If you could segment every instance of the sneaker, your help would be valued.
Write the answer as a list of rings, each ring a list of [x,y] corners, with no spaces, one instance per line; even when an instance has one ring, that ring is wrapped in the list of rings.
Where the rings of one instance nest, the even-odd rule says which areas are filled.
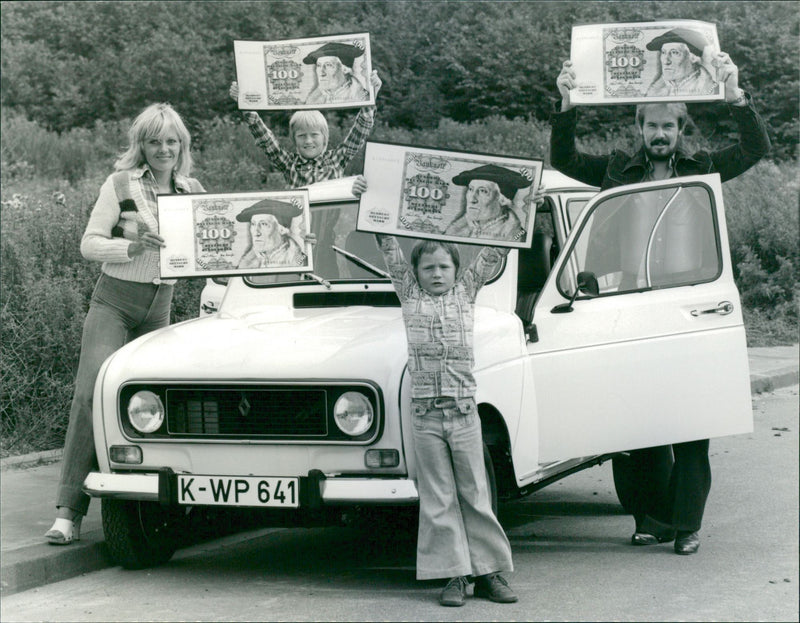
[[[514,593],[509,587],[507,581],[498,573],[480,576],[475,579],[474,596],[486,598],[492,601],[500,603],[512,603],[518,601],[518,597]]]
[[[463,606],[466,592],[466,588],[468,583],[466,577],[461,576],[450,579],[445,587],[441,592],[439,601],[442,606],[454,607]]]

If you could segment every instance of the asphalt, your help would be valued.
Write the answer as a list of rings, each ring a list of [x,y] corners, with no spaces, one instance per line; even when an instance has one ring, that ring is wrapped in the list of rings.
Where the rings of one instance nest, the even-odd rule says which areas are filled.
[[[61,449],[7,458],[0,461],[0,595],[8,595],[111,566],[104,544],[100,505],[94,500],[82,525],[81,540],[67,546],[53,546],[45,542],[43,536],[54,520],[54,496],[60,468]],[[798,384],[800,377],[799,347],[788,346],[749,348],[751,392],[755,394],[771,391],[778,388]],[[249,531],[240,533],[246,539]]]

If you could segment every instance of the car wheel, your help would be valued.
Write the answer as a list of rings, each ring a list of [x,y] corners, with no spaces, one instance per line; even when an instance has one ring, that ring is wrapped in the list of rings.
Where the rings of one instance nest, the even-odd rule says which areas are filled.
[[[642,483],[631,456],[627,453],[615,455],[612,460],[612,468],[615,490],[620,503],[624,510],[629,514],[633,514],[636,507],[636,500],[642,496],[653,496],[667,491],[673,463],[673,459],[670,446],[666,446],[654,451],[649,469],[649,476],[646,483]],[[645,484],[648,490],[642,489]]]
[[[486,467],[487,479],[492,510],[496,517],[498,510],[498,502],[497,487],[495,473],[490,451],[487,445],[484,442],[483,447],[484,462]]]
[[[115,562],[128,569],[138,569],[162,564],[170,559],[178,547],[182,527],[187,524],[184,509],[164,507],[156,502],[148,502],[112,499],[102,499],[102,521],[105,539],[110,555]]]

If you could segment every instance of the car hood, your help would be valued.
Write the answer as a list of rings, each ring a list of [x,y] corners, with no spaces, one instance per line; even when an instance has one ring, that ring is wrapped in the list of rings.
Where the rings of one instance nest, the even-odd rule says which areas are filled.
[[[114,356],[113,368],[122,371],[129,378],[235,379],[365,377],[375,372],[375,367],[403,367],[407,358],[405,333],[399,308],[356,307],[294,310],[279,306],[236,317],[215,316],[188,321],[147,334],[120,349]]]
[[[407,341],[400,308],[357,306],[334,308],[293,309],[285,306],[272,306],[235,316],[218,315],[187,321],[145,335],[123,347],[110,358],[107,372],[119,382],[135,379],[167,379],[193,381],[213,380],[308,379],[372,379],[380,383],[399,378],[407,362]],[[486,307],[476,306],[474,339],[476,371],[526,355],[520,322],[515,316]]]

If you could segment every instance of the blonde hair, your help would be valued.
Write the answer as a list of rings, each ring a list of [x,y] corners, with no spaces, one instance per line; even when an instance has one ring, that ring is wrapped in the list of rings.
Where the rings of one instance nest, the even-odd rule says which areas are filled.
[[[128,132],[129,145],[126,151],[119,157],[114,166],[115,170],[129,170],[139,168],[146,163],[143,147],[145,141],[150,138],[159,138],[170,130],[174,130],[180,141],[180,148],[175,171],[182,175],[188,175],[191,170],[193,162],[190,151],[191,137],[179,114],[167,103],[157,103],[149,106],[142,111],[133,122]]]
[[[319,130],[323,135],[326,147],[329,139],[329,130],[327,121],[321,112],[317,110],[310,110],[306,111],[298,111],[294,113],[290,119],[289,125],[291,138],[296,144],[295,137],[295,132],[300,129]]]

